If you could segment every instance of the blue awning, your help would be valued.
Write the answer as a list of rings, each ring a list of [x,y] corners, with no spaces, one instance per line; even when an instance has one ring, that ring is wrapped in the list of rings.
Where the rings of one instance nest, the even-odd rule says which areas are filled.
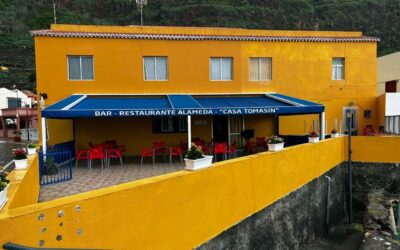
[[[285,95],[271,93],[273,94],[248,94],[194,95],[156,95],[152,96],[146,95],[72,95],[42,110],[42,117],[60,119],[66,119],[86,117],[118,117],[141,116],[161,116],[170,115],[174,116],[185,115],[243,115],[266,114],[280,115],[301,114],[309,114],[320,113],[324,111],[323,105],[300,99],[291,97]]]

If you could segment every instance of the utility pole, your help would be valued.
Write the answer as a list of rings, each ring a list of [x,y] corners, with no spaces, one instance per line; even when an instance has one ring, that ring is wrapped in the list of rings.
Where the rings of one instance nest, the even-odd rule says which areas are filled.
[[[348,217],[349,221],[348,222],[350,226],[353,222],[353,218],[352,191],[352,157],[351,159],[352,151],[351,145],[352,127],[352,120],[353,112],[349,109],[346,114],[348,121],[348,170],[348,197],[349,195],[348,202]]]
[[[54,24],[58,23],[57,22],[56,11],[56,7],[55,0],[53,0],[53,12]]]
[[[147,0],[136,0],[137,7],[138,7],[140,11],[141,20],[140,24],[141,22],[141,26],[143,26],[143,7],[147,5]]]

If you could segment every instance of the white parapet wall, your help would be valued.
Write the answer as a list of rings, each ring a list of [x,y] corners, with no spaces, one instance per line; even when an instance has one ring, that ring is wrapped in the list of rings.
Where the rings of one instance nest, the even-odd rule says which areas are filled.
[[[400,93],[386,93],[385,104],[385,132],[396,134],[400,134]]]

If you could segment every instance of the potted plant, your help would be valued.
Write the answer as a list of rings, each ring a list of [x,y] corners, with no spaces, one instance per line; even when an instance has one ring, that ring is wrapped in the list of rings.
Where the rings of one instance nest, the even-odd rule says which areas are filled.
[[[309,135],[308,134],[308,138],[309,142],[314,143],[320,142],[319,141],[319,134],[315,131],[311,131]]]
[[[336,129],[332,129],[331,134],[331,138],[335,138],[339,136],[339,134],[337,130]]]
[[[186,156],[185,157],[185,169],[188,170],[196,170],[209,167],[212,163],[213,156],[208,155],[204,155],[201,146],[196,146],[193,142]]]
[[[21,138],[22,132],[18,130],[16,130],[13,132],[15,136],[14,137],[14,141],[17,142],[21,142]]]
[[[26,152],[25,148],[19,148],[17,149],[13,149],[14,158],[15,168],[16,169],[26,169],[28,164]]]
[[[4,172],[1,172],[0,175],[0,210],[6,202],[7,200],[7,192],[8,188],[9,180],[6,179],[6,176]]]
[[[36,154],[36,149],[37,145],[33,143],[29,143],[27,146],[28,155],[32,155]]]
[[[283,138],[276,136],[272,136],[268,138],[267,139],[268,151],[270,151],[274,152],[282,150],[284,146],[284,143]]]
[[[58,173],[58,167],[54,160],[54,157],[48,157],[46,161],[44,163],[44,173],[47,175],[53,175]]]

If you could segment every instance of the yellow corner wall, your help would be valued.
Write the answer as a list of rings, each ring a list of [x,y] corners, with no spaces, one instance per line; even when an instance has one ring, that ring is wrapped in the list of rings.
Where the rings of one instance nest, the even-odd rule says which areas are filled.
[[[211,168],[195,172],[183,171],[123,184],[42,203],[9,210],[7,215],[0,214],[0,243],[11,241],[15,243],[31,246],[38,246],[39,239],[45,241],[45,247],[101,248],[114,249],[132,248],[143,249],[163,249],[167,248],[182,249],[192,248],[204,242],[247,217],[324,173],[344,160],[343,138],[325,140],[317,144],[306,144],[287,148],[277,153],[267,152],[214,164]],[[45,217],[44,221],[38,221],[37,216],[42,213]],[[56,241],[56,235],[62,235],[62,241]],[[64,216],[60,218],[56,215],[63,210]],[[81,236],[75,232],[79,229],[83,230]],[[46,227],[46,233],[41,233],[42,227]],[[80,205],[80,212],[76,211],[76,205]],[[62,221],[63,227],[58,226]]]
[[[8,192],[8,201],[5,206],[0,212],[0,214],[6,210],[24,206],[37,203],[39,196],[39,174],[38,159],[37,154],[33,156],[28,156],[28,168],[23,170],[13,170],[7,177],[10,181]]]
[[[388,163],[400,163],[400,155],[398,151],[400,147],[400,136],[356,136],[352,138],[352,160],[355,161],[365,162]],[[347,136],[345,139],[345,148],[346,160],[348,159],[347,156],[348,145]]]
[[[385,126],[385,119],[386,101],[386,94],[382,94],[384,95],[380,95],[377,99],[378,105],[378,111],[379,117],[378,122],[378,126]]]
[[[335,118],[342,119],[342,107],[352,105],[359,107],[359,132],[368,124],[376,127],[378,119],[376,97],[376,43],[267,42],[237,41],[191,41],[75,38],[35,37],[35,48],[37,75],[37,90],[48,94],[47,105],[52,104],[72,94],[141,94],[164,93],[233,93],[276,92],[321,103],[327,106],[328,133],[332,128]],[[263,35],[302,36],[361,36],[360,32],[267,31],[232,29],[159,27],[117,27],[54,25],[54,30],[127,32],[198,34]],[[67,55],[94,55],[94,81],[67,81]],[[143,56],[168,56],[168,81],[143,81]],[[209,81],[209,57],[233,57],[233,81]],[[272,57],[272,80],[260,82],[249,81],[249,57]],[[345,57],[345,81],[331,81],[331,66],[333,57]],[[67,138],[60,134],[71,134],[71,125],[64,122],[62,126],[49,124],[51,143],[58,143]],[[299,120],[294,116],[283,120],[281,124],[283,133],[300,134],[304,132],[303,126],[296,130]],[[363,110],[372,110],[372,119],[366,121],[363,117]]]

